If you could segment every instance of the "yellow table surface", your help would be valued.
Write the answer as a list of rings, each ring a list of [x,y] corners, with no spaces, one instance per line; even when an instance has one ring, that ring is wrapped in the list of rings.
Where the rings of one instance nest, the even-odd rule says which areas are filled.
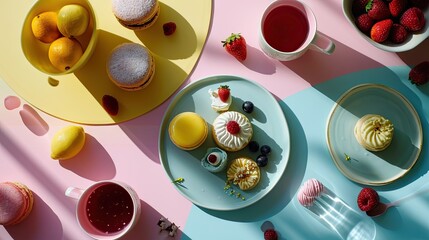
[[[97,17],[98,23],[98,40],[93,55],[83,67],[74,73],[60,76],[49,76],[35,69],[26,59],[21,49],[21,32],[24,19],[34,2],[27,0],[20,1],[5,1],[1,3],[0,14],[0,28],[4,30],[0,47],[0,76],[17,94],[35,107],[51,115],[67,121],[84,124],[113,124],[129,120],[151,111],[173,94],[187,78],[193,69],[200,55],[208,33],[212,11],[212,0],[189,0],[185,1],[167,0],[160,0],[160,15],[156,23],[148,29],[140,31],[133,31],[121,26],[112,13],[110,1],[100,0],[90,0]],[[156,66],[154,79],[148,87],[140,91],[130,92],[120,89],[109,80],[106,71],[105,66],[108,55],[113,48],[122,42],[135,42],[145,45],[154,54]],[[112,95],[119,100],[119,112],[117,116],[111,116],[102,108],[101,101],[104,94]],[[177,28],[176,32],[170,36],[164,36],[162,25],[170,21],[176,22]]]

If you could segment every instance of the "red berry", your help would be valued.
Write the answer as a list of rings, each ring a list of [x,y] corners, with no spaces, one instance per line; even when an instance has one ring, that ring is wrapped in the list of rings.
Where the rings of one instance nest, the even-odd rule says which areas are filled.
[[[229,121],[227,124],[227,131],[232,134],[236,134],[240,132],[240,128],[239,124],[235,121]]]
[[[391,28],[392,28],[393,22],[391,19],[386,19],[375,23],[371,29],[370,34],[371,39],[375,41],[376,42],[381,43],[385,41],[389,36]]]
[[[221,85],[218,89],[218,95],[219,97],[222,102],[227,102],[230,96],[230,91],[229,86],[225,85]]]
[[[369,0],[354,0],[352,4],[352,12],[354,16],[358,16],[364,13],[366,13],[366,6]]]
[[[357,199],[357,203],[359,208],[363,211],[369,211],[377,206],[379,202],[379,196],[377,192],[374,189],[370,188],[363,188],[360,192]]]
[[[164,35],[168,36],[173,34],[175,32],[176,28],[176,24],[173,22],[168,22],[164,24],[163,25],[163,29]]]
[[[118,114],[119,108],[117,99],[112,96],[108,95],[104,95],[102,98],[102,105],[103,107],[110,115],[115,116]]]
[[[400,24],[404,26],[407,30],[412,31],[418,31],[424,27],[426,22],[425,17],[423,13],[419,8],[415,7],[411,7],[404,12],[400,18]]]
[[[356,20],[356,25],[361,31],[365,33],[369,33],[371,29],[374,24],[374,20],[372,18],[371,19],[367,13],[363,13],[365,14],[361,14]]]
[[[397,17],[401,15],[405,10],[408,4],[407,0],[393,0],[388,4],[390,12],[393,17]]]
[[[277,232],[273,229],[269,229],[265,231],[264,234],[264,240],[277,240],[278,238]]]
[[[372,19],[377,20],[381,20],[386,19],[390,17],[390,13],[389,8],[387,4],[381,0],[369,0],[366,6],[366,9],[368,14]]]
[[[246,59],[247,55],[247,46],[244,37],[239,34],[236,34],[232,33],[225,41],[221,41],[225,50],[233,56],[240,61],[244,61]]]
[[[210,154],[208,157],[208,161],[213,164],[217,162],[217,156],[214,154]]]
[[[406,39],[408,35],[408,31],[402,25],[394,23],[392,26],[390,33],[389,40],[393,42],[398,44],[404,42]]]
[[[412,84],[419,85],[421,85],[427,83],[429,80],[429,61],[424,61],[420,63],[412,68],[409,73],[409,80],[410,80]]]

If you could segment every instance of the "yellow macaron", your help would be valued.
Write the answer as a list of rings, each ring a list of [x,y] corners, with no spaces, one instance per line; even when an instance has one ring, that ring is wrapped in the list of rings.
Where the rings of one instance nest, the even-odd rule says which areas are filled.
[[[199,114],[192,112],[182,112],[174,117],[171,121],[169,125],[169,135],[172,142],[178,147],[184,150],[192,150],[197,148],[203,144],[207,137],[208,133],[208,127],[207,123]]]

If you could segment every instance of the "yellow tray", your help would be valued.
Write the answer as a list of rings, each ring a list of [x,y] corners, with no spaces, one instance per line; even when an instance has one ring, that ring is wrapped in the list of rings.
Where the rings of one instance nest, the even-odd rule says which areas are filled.
[[[117,21],[112,12],[110,1],[102,0],[90,0],[96,14],[98,22],[98,38],[97,45],[92,56],[84,67],[73,74],[61,76],[49,76],[35,69],[26,59],[21,49],[20,42],[21,30],[25,16],[34,2],[27,0],[5,1],[1,3],[0,12],[0,28],[4,30],[0,47],[0,76],[18,95],[35,107],[49,114],[64,120],[84,124],[113,124],[129,120],[144,114],[154,109],[172,95],[187,78],[194,67],[200,55],[207,36],[212,12],[212,0],[189,0],[185,1],[169,0],[160,0],[160,15],[156,23],[148,29],[141,31],[133,31],[125,28]],[[140,43],[148,47],[155,56],[156,72],[152,83],[146,88],[140,91],[132,92],[122,90],[109,81],[105,68],[106,60],[111,49],[122,42],[133,42]],[[101,101],[104,94],[111,95],[118,99],[120,111],[117,116],[112,117],[102,108]],[[176,32],[169,37],[163,35],[162,24],[171,21],[175,22],[177,26]]]

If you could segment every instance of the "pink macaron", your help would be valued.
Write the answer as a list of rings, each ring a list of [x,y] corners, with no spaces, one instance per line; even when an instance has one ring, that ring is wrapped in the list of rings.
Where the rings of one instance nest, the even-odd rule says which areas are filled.
[[[33,207],[34,199],[33,195],[31,191],[28,187],[23,184],[15,182],[2,182],[0,185],[0,225],[8,226],[17,224],[24,220],[30,213]]]

